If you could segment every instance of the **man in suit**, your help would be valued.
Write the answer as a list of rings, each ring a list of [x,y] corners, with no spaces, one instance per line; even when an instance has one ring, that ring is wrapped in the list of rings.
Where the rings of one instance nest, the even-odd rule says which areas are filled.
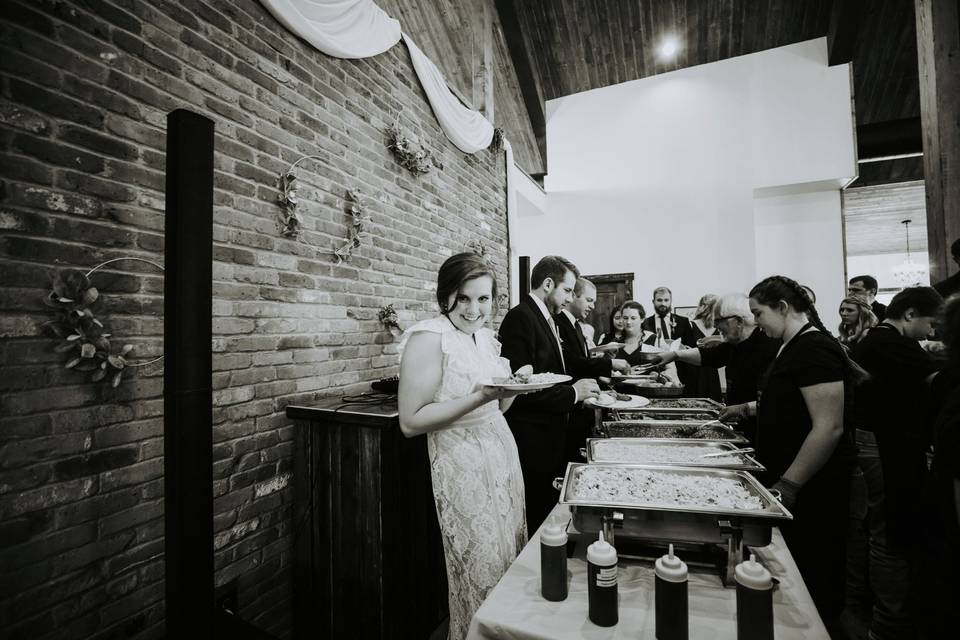
[[[876,296],[878,292],[878,281],[872,276],[868,275],[854,276],[849,280],[848,295],[861,298],[869,304],[879,323],[884,321],[886,314],[886,306],[876,300]]]
[[[933,288],[939,292],[942,297],[946,299],[955,293],[960,292],[960,272],[959,272],[933,285]],[[951,252],[954,262],[960,265],[960,239],[956,239],[951,245]]]
[[[567,368],[575,378],[586,377],[609,377],[614,370],[625,372],[630,370],[630,364],[624,359],[591,358],[581,323],[587,319],[595,307],[596,299],[596,287],[588,279],[578,277],[571,302],[554,316],[560,337]],[[580,451],[589,435],[596,417],[595,410],[587,407],[582,407],[572,412],[568,434],[567,461],[574,462],[583,461]]]
[[[653,304],[655,313],[644,320],[641,326],[646,331],[652,332],[655,338],[651,344],[666,348],[668,340],[679,340],[681,344],[689,348],[695,348],[696,344],[693,335],[692,326],[688,318],[672,313],[672,293],[669,288],[661,286],[656,288],[653,293]],[[677,374],[681,382],[686,386],[690,386],[698,375],[698,368],[687,363],[677,362]]]
[[[528,532],[533,535],[559,498],[552,486],[553,479],[563,474],[566,465],[567,431],[571,412],[585,399],[599,396],[599,387],[593,378],[583,378],[571,384],[557,385],[537,392],[518,396],[505,416],[516,440],[524,481]],[[554,317],[563,307],[571,302],[579,271],[571,262],[558,256],[546,256],[531,271],[531,292],[506,314],[500,326],[501,355],[510,361],[513,371],[530,364],[536,373],[564,373],[568,371]]]

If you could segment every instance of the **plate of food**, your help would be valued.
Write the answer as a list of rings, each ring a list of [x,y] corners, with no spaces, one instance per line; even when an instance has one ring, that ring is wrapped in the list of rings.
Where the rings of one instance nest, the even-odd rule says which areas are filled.
[[[531,365],[522,367],[509,377],[495,378],[484,384],[487,386],[519,391],[536,391],[569,381],[573,378],[568,375],[549,373],[534,373]]]
[[[635,409],[643,407],[649,404],[650,400],[642,396],[636,395],[618,393],[614,391],[604,391],[596,398],[589,398],[582,403],[586,406],[614,409]]]
[[[591,355],[595,354],[614,353],[624,346],[624,343],[618,342],[611,342],[593,347],[588,351]]]

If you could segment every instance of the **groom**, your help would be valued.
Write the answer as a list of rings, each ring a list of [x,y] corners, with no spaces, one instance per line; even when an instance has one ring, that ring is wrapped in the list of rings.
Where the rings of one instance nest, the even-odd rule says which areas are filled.
[[[599,388],[595,379],[585,378],[570,384],[557,385],[541,391],[518,396],[505,416],[516,441],[524,480],[528,534],[533,535],[558,500],[558,493],[552,486],[553,479],[563,475],[566,462],[567,430],[571,412],[585,399],[599,395]],[[530,364],[536,373],[571,373],[565,360],[554,316],[571,301],[579,271],[570,261],[558,256],[547,256],[540,260],[531,271],[531,293],[508,312],[501,323],[499,336],[502,344],[502,355],[508,359],[513,371]]]

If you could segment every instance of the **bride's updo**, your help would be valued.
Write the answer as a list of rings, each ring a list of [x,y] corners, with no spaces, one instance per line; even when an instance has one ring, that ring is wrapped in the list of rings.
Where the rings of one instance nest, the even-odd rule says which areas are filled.
[[[489,276],[492,281],[492,292],[494,312],[496,312],[498,295],[496,274],[490,264],[480,255],[470,252],[466,252],[453,255],[446,259],[439,269],[437,283],[437,299],[441,313],[445,315],[451,310],[447,308],[450,297],[459,292],[464,283],[482,276]]]

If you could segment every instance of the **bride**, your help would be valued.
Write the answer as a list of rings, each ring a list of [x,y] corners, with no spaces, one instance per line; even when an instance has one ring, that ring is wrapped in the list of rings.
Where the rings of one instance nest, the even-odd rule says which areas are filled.
[[[408,329],[402,339],[398,405],[401,430],[407,438],[426,433],[435,501],[444,547],[448,580],[450,620],[449,639],[458,640],[465,637],[474,613],[526,543],[523,481],[515,442],[503,415],[518,392],[482,386],[481,381],[511,374],[508,362],[499,357],[500,344],[485,323],[492,317],[497,291],[494,272],[482,257],[472,253],[460,253],[445,260],[438,273],[437,297],[442,315],[419,322]]]

